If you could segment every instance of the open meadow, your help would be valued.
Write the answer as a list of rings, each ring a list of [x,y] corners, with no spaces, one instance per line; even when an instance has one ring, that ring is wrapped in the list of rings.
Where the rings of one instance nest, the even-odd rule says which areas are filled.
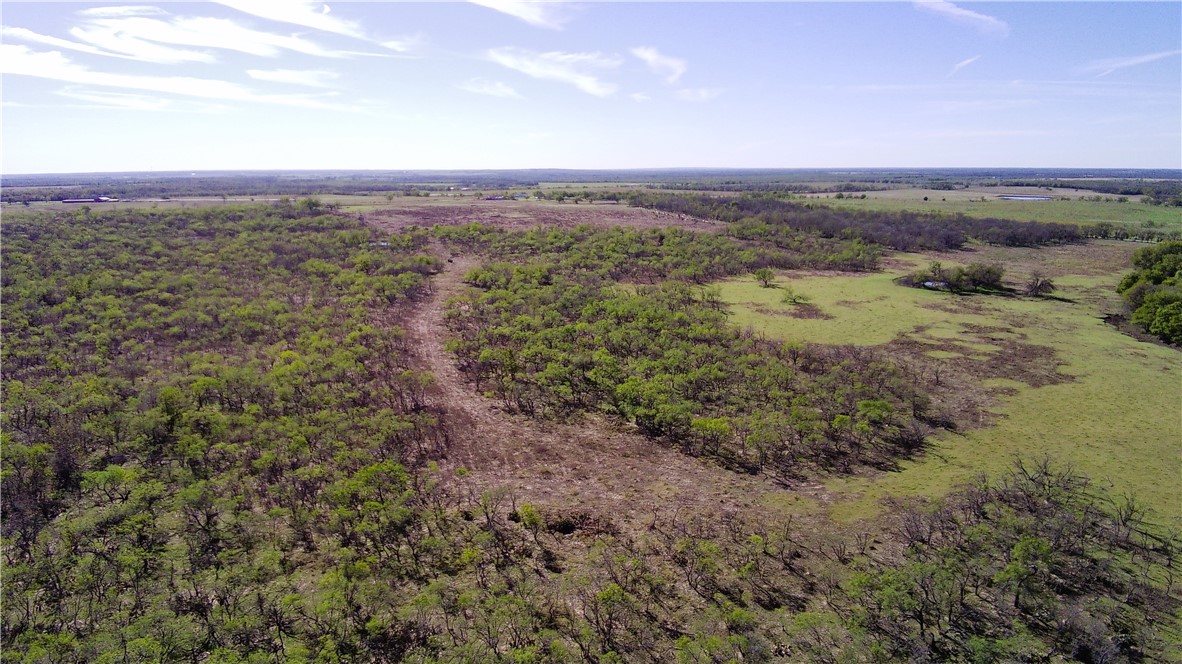
[[[846,194],[839,198],[834,194],[811,194],[805,198],[828,205],[857,210],[911,211],[1048,222],[1090,225],[1106,223],[1134,228],[1151,228],[1167,230],[1182,230],[1182,208],[1144,203],[1139,198],[1097,194],[1091,191],[1077,189],[1030,187],[975,187],[948,190],[919,188],[905,188],[865,192],[865,198],[860,194]],[[1046,196],[1052,200],[1006,200],[1002,196]]]
[[[964,431],[940,434],[921,458],[902,462],[898,472],[832,480],[826,484],[835,495],[832,513],[845,519],[872,515],[883,498],[912,495],[937,496],[981,473],[999,474],[1019,455],[1048,455],[1112,486],[1116,493],[1135,493],[1167,521],[1177,525],[1182,518],[1177,479],[1182,475],[1182,423],[1178,400],[1182,363],[1177,350],[1127,336],[1103,320],[1121,307],[1114,289],[1136,244],[1109,241],[1044,249],[985,248],[965,255],[900,255],[887,270],[875,274],[838,276],[792,272],[781,274],[773,288],[764,288],[748,277],[722,282],[722,298],[732,307],[732,321],[772,338],[823,344],[852,344],[883,347],[911,358],[930,372],[945,372],[949,392],[947,403],[964,423]],[[1008,282],[1022,283],[1033,266],[1051,275],[1059,289],[1053,298],[1037,299],[1016,296],[966,295],[901,287],[893,279],[932,260],[952,260],[998,262],[1007,268]],[[788,288],[808,298],[808,306],[781,303],[781,293]]]

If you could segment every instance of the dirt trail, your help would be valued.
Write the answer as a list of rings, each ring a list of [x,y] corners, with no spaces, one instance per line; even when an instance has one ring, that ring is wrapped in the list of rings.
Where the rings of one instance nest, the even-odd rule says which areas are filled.
[[[443,322],[446,300],[465,288],[461,277],[479,262],[474,257],[459,256],[446,263],[444,270],[433,278],[433,293],[403,322],[421,369],[434,373],[433,395],[447,408],[453,431],[451,448],[442,466],[449,470],[465,467],[475,488],[508,487],[520,498],[557,508],[589,510],[621,520],[674,509],[745,510],[758,509],[770,492],[784,495],[784,489],[765,477],[737,474],[664,447],[608,421],[591,419],[577,424],[562,424],[537,420],[501,411],[494,400],[480,396],[456,368],[444,346],[449,334]]]

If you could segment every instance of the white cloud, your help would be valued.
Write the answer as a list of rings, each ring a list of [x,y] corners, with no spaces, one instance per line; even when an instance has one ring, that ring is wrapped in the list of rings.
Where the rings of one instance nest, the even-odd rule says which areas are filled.
[[[172,102],[170,100],[155,96],[142,94],[98,91],[92,91],[71,86],[57,92],[61,96],[85,102],[95,107],[106,108],[114,108],[124,110],[160,111],[168,110]]]
[[[337,17],[331,15],[331,7],[327,4],[305,0],[212,0],[215,2],[247,14],[272,21],[297,25],[325,32],[342,35],[378,44],[388,49],[401,53],[407,52],[421,43],[424,38],[420,35],[416,35],[384,40],[374,39],[366,35],[360,23],[356,21]],[[379,55],[372,53],[356,53],[344,52],[339,55]]]
[[[704,88],[687,88],[679,90],[675,93],[677,98],[683,101],[700,102],[708,101],[717,97],[722,93],[722,89]]]
[[[135,17],[112,19],[95,19],[84,27],[73,28],[70,32],[75,37],[105,50],[142,60],[160,63],[174,63],[185,58],[206,63],[215,59],[207,53],[174,49],[160,44],[229,50],[259,56],[273,57],[285,50],[309,55],[325,57],[344,57],[351,54],[328,50],[308,39],[293,35],[282,35],[250,29],[228,19],[198,17],[194,18],[178,18],[168,21],[157,19]]]
[[[380,45],[388,49],[401,53],[406,53],[416,49],[423,44],[426,40],[425,36],[421,34],[416,34],[399,37],[391,40],[380,41]]]
[[[457,84],[456,87],[462,90],[479,94],[503,98],[520,98],[521,96],[511,87],[499,81],[492,81],[481,78],[474,78],[462,83]]]
[[[593,74],[588,73],[587,69],[608,69],[617,67],[622,63],[619,58],[606,56],[596,53],[578,53],[552,52],[539,53],[515,47],[503,47],[487,51],[487,57],[492,61],[535,78],[562,82],[572,85],[586,93],[598,96],[609,96],[615,92],[618,87],[614,84],[602,81]]]
[[[962,69],[967,66],[977,61],[982,56],[978,55],[966,59],[956,64],[948,74],[948,78],[952,77]]]
[[[162,64],[176,64],[190,62],[213,63],[218,59],[206,50],[176,47],[196,47],[200,49],[223,49],[259,56],[274,57],[285,51],[323,57],[346,57],[357,53],[331,51],[303,37],[281,35],[249,29],[227,19],[205,18],[176,18],[169,20],[139,17],[92,19],[69,31],[76,41],[41,34],[22,28],[4,26],[0,32],[5,39],[37,43],[90,54]]]
[[[633,93],[629,95],[630,98],[639,103],[651,101],[651,96],[647,94],[643,93]]]
[[[681,59],[661,54],[655,47],[637,47],[630,50],[635,57],[645,62],[650,71],[659,76],[663,77],[667,83],[671,84],[676,82],[685,72],[687,68],[686,62]]]
[[[261,94],[235,83],[221,80],[179,76],[148,76],[94,71],[73,62],[58,51],[38,52],[21,45],[0,44],[0,73],[8,75],[21,75],[84,85],[119,88],[219,100],[251,102],[331,110],[361,110],[325,101],[322,95],[292,94],[277,95]]]
[[[468,0],[473,4],[485,7],[515,17],[537,27],[558,30],[562,29],[568,18],[562,14],[562,8],[559,2],[550,2],[530,0]]]
[[[332,81],[339,78],[339,73],[323,70],[294,70],[286,69],[264,70],[251,69],[246,71],[247,75],[254,79],[263,81],[313,87],[330,87]]]
[[[916,8],[938,14],[956,22],[972,26],[984,33],[990,33],[1005,36],[1009,34],[1009,25],[997,18],[962,8],[946,0],[915,0],[913,4]]]
[[[177,64],[185,62],[197,62],[210,63],[216,60],[212,55],[201,51],[174,48],[157,43],[171,40],[153,38],[150,31],[120,29],[123,25],[142,24],[157,24],[168,27],[168,23],[154,19],[127,18],[125,19],[99,19],[85,27],[75,27],[68,30],[72,36],[104,52],[141,61],[163,64]]]
[[[77,12],[78,15],[89,17],[114,17],[137,16],[164,15],[169,13],[159,7],[139,5],[137,6],[119,6],[97,7],[84,9]]]
[[[136,60],[144,59],[138,56],[107,51],[93,45],[40,34],[24,28],[4,26],[0,28],[0,35],[7,40],[13,40],[31,42],[96,55]],[[175,50],[164,54],[164,64],[170,64],[187,61],[208,62],[215,61],[211,55],[194,51],[185,51]],[[155,54],[160,57],[160,53]]]
[[[1104,59],[1094,61],[1078,69],[1079,73],[1094,74],[1098,77],[1106,76],[1120,69],[1148,63],[1182,54],[1182,50],[1175,50],[1143,55]]]
[[[247,14],[273,21],[288,23],[323,31],[363,39],[367,39],[357,22],[330,16],[330,5],[306,0],[214,0],[215,2]]]

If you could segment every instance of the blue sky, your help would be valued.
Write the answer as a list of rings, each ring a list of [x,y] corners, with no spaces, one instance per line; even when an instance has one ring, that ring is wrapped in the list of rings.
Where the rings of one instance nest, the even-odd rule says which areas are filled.
[[[855,3],[591,2],[301,2],[297,0],[223,0],[201,3],[110,4],[3,2],[0,66],[3,76],[3,173],[235,169],[638,168],[653,167],[1182,167],[1182,2],[953,3],[944,1]]]

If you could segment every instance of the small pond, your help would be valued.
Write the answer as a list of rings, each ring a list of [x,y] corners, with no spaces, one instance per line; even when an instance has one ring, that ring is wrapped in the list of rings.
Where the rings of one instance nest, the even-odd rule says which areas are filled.
[[[1002,195],[997,198],[1004,200],[1038,201],[1052,200],[1052,197],[1048,196],[1034,195]]]

